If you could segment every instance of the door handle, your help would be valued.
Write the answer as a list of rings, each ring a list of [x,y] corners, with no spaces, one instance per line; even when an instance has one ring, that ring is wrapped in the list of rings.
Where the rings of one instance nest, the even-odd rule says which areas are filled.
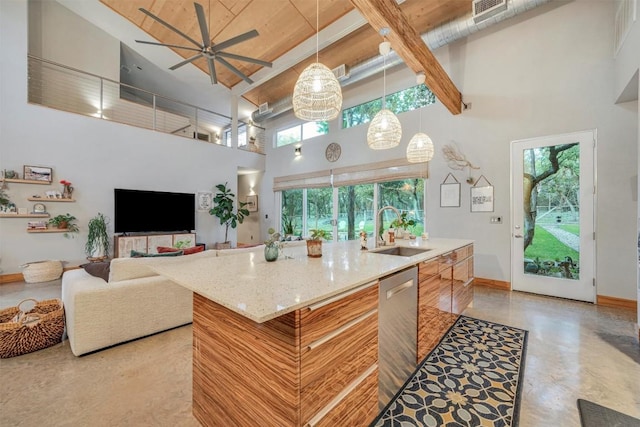
[[[523,235],[517,234],[513,236],[516,238],[523,238]]]

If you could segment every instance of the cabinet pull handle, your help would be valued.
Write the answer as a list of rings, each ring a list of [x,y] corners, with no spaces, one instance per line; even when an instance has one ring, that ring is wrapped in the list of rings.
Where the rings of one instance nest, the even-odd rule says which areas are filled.
[[[323,408],[310,419],[305,425],[305,427],[313,427],[316,425],[334,408],[348,395],[358,386],[370,375],[378,369],[378,365],[374,364],[345,388],[331,401]]]
[[[313,311],[346,297],[356,293],[362,290],[377,284],[379,281],[375,280],[340,294],[334,296],[314,304],[308,306],[307,308],[309,311]]]
[[[377,308],[376,308],[358,317],[347,323],[341,327],[331,332],[319,339],[307,345],[308,350],[312,350],[323,344],[328,341],[355,325],[363,321],[377,312]]]
[[[406,282],[395,287],[391,289],[386,292],[386,298],[387,300],[402,292],[407,289],[412,287],[414,284],[414,280],[410,280]]]

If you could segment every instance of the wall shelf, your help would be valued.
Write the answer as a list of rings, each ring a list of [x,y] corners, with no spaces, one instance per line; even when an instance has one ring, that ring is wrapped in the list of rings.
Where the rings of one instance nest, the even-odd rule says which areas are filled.
[[[31,180],[19,179],[13,179],[8,178],[4,179],[0,179],[0,181],[2,180],[7,183],[15,183],[32,184],[47,185],[51,185],[52,183],[48,181]]]
[[[30,197],[26,200],[36,202],[47,202],[45,203],[54,202],[74,202],[77,200],[73,199],[67,199],[59,198],[61,199],[53,198],[43,198],[45,197],[39,198]]]
[[[10,214],[0,213],[0,218],[49,218],[50,214]]]
[[[62,229],[52,228],[50,229],[27,229],[28,234],[29,233],[64,233],[69,232],[69,229]]]

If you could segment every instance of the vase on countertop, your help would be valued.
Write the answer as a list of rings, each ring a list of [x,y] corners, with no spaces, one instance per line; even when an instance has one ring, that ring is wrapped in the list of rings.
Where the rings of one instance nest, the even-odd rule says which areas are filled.
[[[65,199],[71,199],[74,188],[70,185],[64,185],[63,187],[62,198]]]
[[[277,260],[279,253],[279,247],[278,243],[270,243],[265,246],[264,250],[265,260],[268,262],[272,262]]]

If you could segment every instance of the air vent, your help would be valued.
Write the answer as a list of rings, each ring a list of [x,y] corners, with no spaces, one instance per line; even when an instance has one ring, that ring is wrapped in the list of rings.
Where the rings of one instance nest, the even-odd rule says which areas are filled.
[[[476,24],[490,18],[495,15],[504,11],[507,9],[507,0],[473,0],[472,11],[473,15],[473,19]]]
[[[265,102],[265,103],[259,105],[259,114],[265,114],[269,112],[269,107],[268,103]]]
[[[347,70],[345,64],[341,64],[341,65],[333,69],[332,70],[335,76],[338,80],[342,80],[348,78]]]
[[[210,136],[208,133],[204,133],[198,132],[197,135],[194,131],[193,135],[194,139],[198,139],[198,140],[210,142]]]
[[[620,3],[616,12],[614,26],[614,54],[617,54],[624,42],[636,18],[637,8],[637,0],[622,0]]]

